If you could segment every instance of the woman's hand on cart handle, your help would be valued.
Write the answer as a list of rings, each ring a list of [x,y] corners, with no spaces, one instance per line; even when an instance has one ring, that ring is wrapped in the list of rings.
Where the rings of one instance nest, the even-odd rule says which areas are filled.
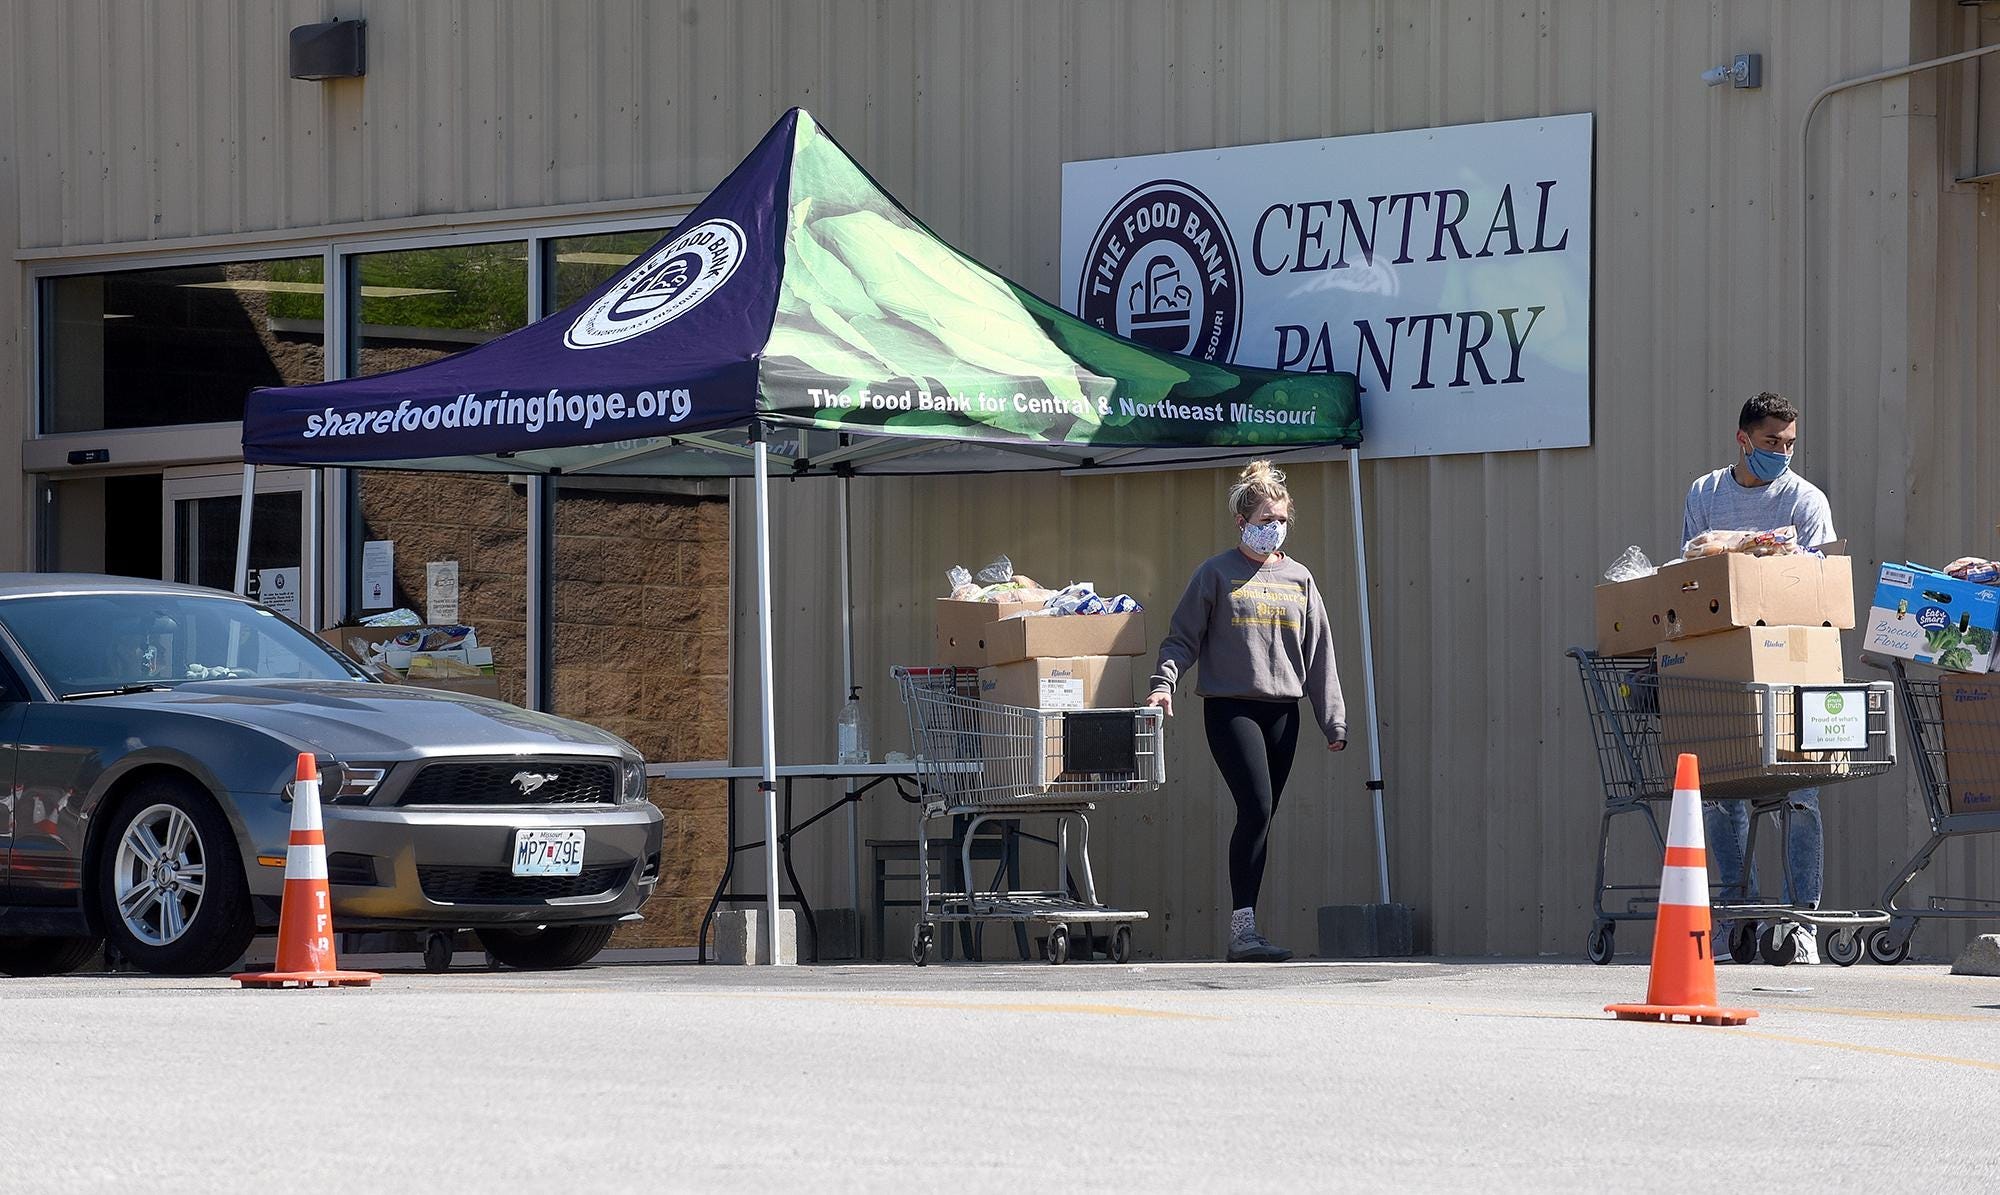
[[[1145,706],[1160,708],[1167,717],[1173,717],[1173,709],[1172,696],[1170,692],[1161,691],[1150,693],[1145,700]]]

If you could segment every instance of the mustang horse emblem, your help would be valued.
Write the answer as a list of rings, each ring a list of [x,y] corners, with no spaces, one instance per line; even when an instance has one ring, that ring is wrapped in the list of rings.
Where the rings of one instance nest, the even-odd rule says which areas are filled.
[[[528,796],[533,794],[546,784],[554,781],[557,777],[552,774],[521,771],[511,777],[511,782],[519,787],[522,796]]]

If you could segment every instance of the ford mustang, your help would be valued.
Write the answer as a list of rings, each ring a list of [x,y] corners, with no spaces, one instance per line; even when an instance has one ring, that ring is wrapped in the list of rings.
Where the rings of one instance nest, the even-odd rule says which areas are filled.
[[[319,639],[255,602],[209,589],[102,576],[0,573],[0,807],[0,974],[54,974],[80,967],[106,939],[142,969],[161,973],[202,974],[228,967],[278,917],[297,755],[315,755],[321,776],[328,872],[337,929],[473,930],[495,961],[524,968],[575,966],[597,955],[620,920],[634,919],[659,878],[662,818],[647,799],[642,757],[620,738],[586,725],[483,698],[381,681]]]

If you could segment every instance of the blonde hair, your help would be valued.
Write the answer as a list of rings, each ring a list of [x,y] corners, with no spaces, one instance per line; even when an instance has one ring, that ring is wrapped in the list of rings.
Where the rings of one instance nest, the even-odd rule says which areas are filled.
[[[1233,513],[1247,522],[1265,502],[1290,504],[1289,493],[1284,484],[1285,473],[1275,468],[1267,459],[1252,462],[1243,469],[1237,483],[1228,491],[1228,505]]]

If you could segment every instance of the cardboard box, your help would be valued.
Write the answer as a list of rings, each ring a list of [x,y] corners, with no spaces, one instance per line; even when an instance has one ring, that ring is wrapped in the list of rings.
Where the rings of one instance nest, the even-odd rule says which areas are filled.
[[[1941,706],[1948,811],[1955,813],[1988,813],[2000,811],[2000,681],[1988,678],[1946,676],[1940,679],[1939,693]]]
[[[1008,614],[1042,608],[1039,603],[988,603],[937,599],[934,663],[978,667],[1005,664],[1043,657],[1112,656],[1144,655],[1149,649],[1143,613],[1008,618]]]
[[[1594,589],[1596,620],[1596,649],[1599,655],[1614,656],[1645,654],[1667,638],[1663,604],[1655,600],[1662,590],[1654,575],[1622,582],[1601,584]]]
[[[1746,628],[1660,644],[1655,653],[1660,676],[1789,684],[1840,684],[1844,679],[1840,631],[1826,627],[1789,627],[1772,626]]]
[[[1868,618],[1862,650],[1923,662],[1956,672],[1983,673],[1990,670],[1994,654],[1996,630],[2000,630],[2000,588],[1962,581],[1920,566],[1885,564],[1880,571]]]
[[[1654,575],[1653,602],[1666,632],[1661,642],[1754,626],[1853,628],[1856,624],[1851,557],[1799,555],[1768,557],[1725,554],[1668,565]]]
[[[408,667],[409,652],[388,653],[384,675],[395,683],[500,699],[501,693],[498,679],[493,670],[490,647],[449,649],[427,654],[440,655],[482,667],[483,675],[470,677],[410,678],[396,667],[400,656],[403,669]],[[349,625],[324,629],[318,634],[321,639],[364,664],[369,660],[368,647],[388,642],[411,627],[372,627]]]
[[[1125,656],[1085,656],[1026,660],[981,669],[979,676],[981,700],[1008,705],[1049,710],[1128,708],[1133,706],[1133,671],[1131,659]]]

